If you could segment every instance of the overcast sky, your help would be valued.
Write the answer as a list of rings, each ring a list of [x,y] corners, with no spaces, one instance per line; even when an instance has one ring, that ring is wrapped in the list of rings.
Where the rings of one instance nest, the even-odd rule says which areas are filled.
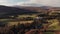
[[[53,6],[60,7],[60,0],[0,0],[0,5],[12,6],[13,5],[26,6]]]

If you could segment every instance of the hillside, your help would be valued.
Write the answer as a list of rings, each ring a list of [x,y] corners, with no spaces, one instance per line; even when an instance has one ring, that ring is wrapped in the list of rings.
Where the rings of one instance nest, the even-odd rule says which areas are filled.
[[[32,11],[20,8],[15,7],[3,6],[0,5],[0,19],[2,17],[13,16],[23,14],[28,14],[37,13],[39,12],[33,11]]]
[[[0,4],[0,33],[3,34],[53,34],[54,32],[54,34],[58,32],[60,34],[59,31],[60,33],[60,7],[52,7],[48,6],[34,7],[24,7],[20,6],[16,7],[15,5],[15,7],[11,6],[1,6]]]

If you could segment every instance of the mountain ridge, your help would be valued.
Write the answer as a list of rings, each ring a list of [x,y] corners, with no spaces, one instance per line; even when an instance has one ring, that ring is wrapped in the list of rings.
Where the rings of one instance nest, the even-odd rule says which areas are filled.
[[[56,10],[60,10],[60,7],[53,7],[47,6],[35,7],[30,7],[18,6],[19,7],[13,6],[6,6],[0,5],[0,17],[3,16],[9,16],[10,14],[10,16],[22,14],[28,14],[33,13],[31,14],[36,13],[42,12],[45,13],[49,12],[49,10],[53,10],[51,9]]]

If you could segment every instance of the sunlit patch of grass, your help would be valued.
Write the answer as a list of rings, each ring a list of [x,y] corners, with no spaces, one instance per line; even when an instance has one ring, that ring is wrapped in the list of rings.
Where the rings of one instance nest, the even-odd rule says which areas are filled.
[[[28,23],[32,23],[34,21],[16,21],[14,22],[8,22],[8,25],[12,26],[13,25],[17,25],[18,23],[23,24]]]
[[[20,21],[19,19],[15,20],[17,19],[0,19],[0,22],[2,22],[6,23],[4,22],[9,23],[7,24],[11,26],[12,25],[17,25],[19,23],[21,24],[24,23],[22,24],[27,23],[32,23],[33,21],[34,20],[26,21]]]
[[[47,21],[51,23],[49,26],[48,30],[60,30],[59,21],[56,19],[51,19],[53,20],[49,20]]]
[[[54,34],[54,32],[44,32],[44,34]]]
[[[20,18],[27,17],[36,17],[36,15],[19,15]]]
[[[59,21],[57,19],[53,19],[48,21],[53,24],[49,25],[50,26],[55,26],[59,24]]]

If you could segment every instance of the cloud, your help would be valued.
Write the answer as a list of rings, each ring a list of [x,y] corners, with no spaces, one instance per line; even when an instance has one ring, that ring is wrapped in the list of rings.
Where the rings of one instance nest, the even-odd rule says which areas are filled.
[[[15,4],[8,0],[0,0],[0,5],[4,5],[8,6],[15,5]]]
[[[18,2],[17,5],[24,6],[55,6],[60,7],[60,0],[31,0],[23,2]]]
[[[42,6],[41,2],[43,1],[37,0],[39,1],[35,0],[30,0],[28,1],[22,2],[18,2],[17,5],[24,6],[40,6],[40,3]]]
[[[15,5],[26,6],[55,6],[60,7],[60,0],[22,0],[24,1],[20,0],[0,0],[0,5],[4,5],[9,6]],[[16,1],[17,1],[17,2],[16,3]]]
[[[24,6],[41,6],[43,5],[37,2],[39,1],[34,0],[31,0],[23,2],[18,2],[17,5]]]
[[[7,5],[7,3],[8,5],[7,0],[0,0],[0,5]]]

